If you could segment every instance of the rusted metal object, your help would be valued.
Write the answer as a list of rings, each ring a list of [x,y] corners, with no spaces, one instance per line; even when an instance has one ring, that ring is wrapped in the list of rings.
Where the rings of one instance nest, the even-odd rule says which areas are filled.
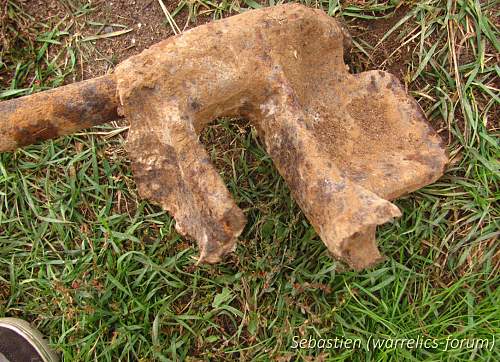
[[[118,65],[113,75],[0,104],[0,149],[5,150],[117,118],[119,113],[125,115],[131,125],[126,148],[132,161],[132,168],[140,195],[160,205],[175,217],[177,230],[182,234],[194,238],[200,244],[200,261],[215,262],[235,247],[235,243],[245,224],[243,212],[237,207],[198,139],[199,132],[211,121],[221,116],[244,116],[255,126],[278,170],[290,187],[293,196],[332,254],[358,269],[369,266],[381,259],[375,240],[375,227],[401,215],[399,209],[388,201],[434,181],[442,175],[447,158],[440,139],[427,122],[416,102],[407,95],[396,77],[381,71],[371,71],[353,75],[348,72],[343,60],[343,44],[348,37],[337,22],[322,12],[298,5],[285,5],[253,11],[198,27],[159,43]]]
[[[79,130],[114,120],[119,118],[117,111],[118,101],[116,97],[116,84],[113,76],[104,76],[23,97],[0,102],[0,153],[41,141],[73,133]]]

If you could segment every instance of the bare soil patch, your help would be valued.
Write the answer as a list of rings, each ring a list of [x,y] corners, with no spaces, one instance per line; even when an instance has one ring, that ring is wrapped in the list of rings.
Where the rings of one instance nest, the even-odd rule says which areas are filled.
[[[55,0],[18,0],[17,2],[31,18],[27,17],[23,28],[18,27],[20,34],[29,38],[33,36],[28,29],[39,28],[41,23],[50,29],[63,19],[63,23],[74,22],[68,32],[86,37],[103,35],[122,30],[131,29],[128,33],[92,41],[93,49],[87,53],[83,62],[83,70],[78,79],[86,79],[104,74],[110,71],[114,65],[160,41],[174,35],[173,31],[157,0],[130,0],[90,1],[91,10],[87,14],[75,16],[75,9],[70,8]],[[373,50],[368,57],[355,49],[356,55],[346,54],[353,70],[381,69],[389,71],[402,80],[412,55],[409,46],[401,47],[400,34],[408,30],[405,25],[393,33]],[[397,11],[388,17],[375,20],[359,19],[349,20],[346,25],[353,38],[359,42],[365,42],[374,47],[384,35],[390,29],[410,10],[401,6]],[[182,31],[211,21],[211,16],[202,14],[191,18],[187,4],[175,16],[174,20]],[[177,0],[164,0],[163,3],[171,14],[176,11],[178,4]],[[10,46],[15,45],[10,38]]]
[[[387,71],[393,74],[403,81],[408,66],[412,58],[411,45],[401,46],[401,34],[405,34],[410,30],[407,22],[395,31],[390,34],[384,41],[378,44],[385,34],[390,30],[411,10],[405,7],[401,7],[386,17],[375,19],[357,19],[347,22],[346,25],[353,39],[363,46],[366,43],[375,49],[370,49],[366,47],[369,57],[364,54],[354,47],[352,48],[347,60],[351,61],[351,65],[355,71],[363,71],[373,69],[379,69]]]

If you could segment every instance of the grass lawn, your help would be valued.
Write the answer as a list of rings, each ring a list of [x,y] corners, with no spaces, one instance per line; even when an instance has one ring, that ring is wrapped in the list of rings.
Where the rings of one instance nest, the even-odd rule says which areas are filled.
[[[249,219],[235,253],[217,265],[195,265],[198,253],[196,243],[182,238],[175,232],[173,218],[156,206],[139,199],[123,146],[126,135],[126,124],[109,124],[0,155],[0,316],[15,316],[28,320],[50,338],[51,345],[68,361],[251,360],[397,361],[416,360],[500,360],[500,251],[498,240],[500,225],[499,158],[500,82],[498,26],[500,21],[498,3],[493,0],[438,1],[313,0],[303,2],[343,21],[353,36],[354,47],[346,57],[352,72],[381,68],[394,73],[403,81],[448,145],[451,162],[441,180],[395,202],[404,216],[377,229],[378,243],[388,260],[369,270],[355,273],[333,259],[303,215],[247,122],[222,120],[204,131],[202,139],[237,202]],[[0,100],[17,97],[112,71],[117,62],[174,32],[249,9],[283,3],[248,0],[200,0],[164,1],[166,13],[157,1],[0,0]],[[299,338],[360,341],[353,347],[293,349]],[[434,341],[434,346],[409,348],[387,344],[374,348],[372,342],[399,338]]]

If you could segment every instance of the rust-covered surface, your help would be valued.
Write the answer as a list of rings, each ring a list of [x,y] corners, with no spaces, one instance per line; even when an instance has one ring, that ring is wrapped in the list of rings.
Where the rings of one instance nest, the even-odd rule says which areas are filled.
[[[198,134],[208,123],[221,116],[245,116],[255,126],[278,170],[290,187],[293,196],[332,254],[358,269],[369,266],[381,259],[375,240],[375,227],[401,215],[399,209],[388,201],[432,182],[441,176],[447,158],[440,139],[429,125],[416,102],[407,95],[396,77],[381,71],[370,71],[355,75],[349,73],[343,61],[343,44],[349,40],[337,22],[322,12],[298,5],[286,5],[253,11],[198,27],[159,43],[118,65],[113,75],[93,81],[105,88],[94,87],[93,94],[100,94],[99,101],[76,90],[57,107],[45,98],[49,105],[47,115],[26,120],[19,109],[27,98],[0,103],[0,110],[11,107],[9,118],[0,120],[0,130],[7,128],[12,136],[0,138],[0,149],[4,150],[116,118],[116,105],[131,123],[127,148],[140,195],[160,205],[174,216],[179,233],[196,239],[200,247],[200,261],[215,262],[232,249],[245,224],[244,215],[234,202],[198,139]],[[42,129],[34,138],[30,124]],[[36,101],[43,102],[43,92]],[[81,116],[75,116],[75,106]]]
[[[114,77],[110,76],[104,76],[23,97],[0,102],[0,152],[7,151],[20,147],[59,136],[73,133],[78,130],[118,119],[117,109],[116,88]]]

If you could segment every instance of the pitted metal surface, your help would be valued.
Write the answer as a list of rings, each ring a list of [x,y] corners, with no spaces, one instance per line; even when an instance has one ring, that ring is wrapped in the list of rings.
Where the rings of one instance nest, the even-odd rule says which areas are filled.
[[[290,187],[293,196],[331,253],[357,269],[368,267],[381,259],[375,240],[375,227],[401,215],[400,211],[390,200],[435,181],[442,175],[447,157],[439,137],[431,128],[418,105],[391,74],[379,70],[350,75],[343,60],[343,46],[350,40],[338,22],[322,12],[299,5],[283,5],[249,12],[195,28],[159,43],[118,65],[113,75],[69,86],[64,98],[55,99],[62,89],[0,103],[0,110],[6,111],[1,120],[0,150],[6,150],[117,118],[119,112],[131,122],[127,148],[140,195],[169,211],[176,220],[177,231],[198,241],[201,261],[215,262],[232,250],[245,224],[245,217],[233,200],[198,139],[199,132],[214,119],[224,116],[242,116],[248,118],[256,128],[278,170]],[[27,103],[33,109],[46,109],[41,116],[26,110]]]

